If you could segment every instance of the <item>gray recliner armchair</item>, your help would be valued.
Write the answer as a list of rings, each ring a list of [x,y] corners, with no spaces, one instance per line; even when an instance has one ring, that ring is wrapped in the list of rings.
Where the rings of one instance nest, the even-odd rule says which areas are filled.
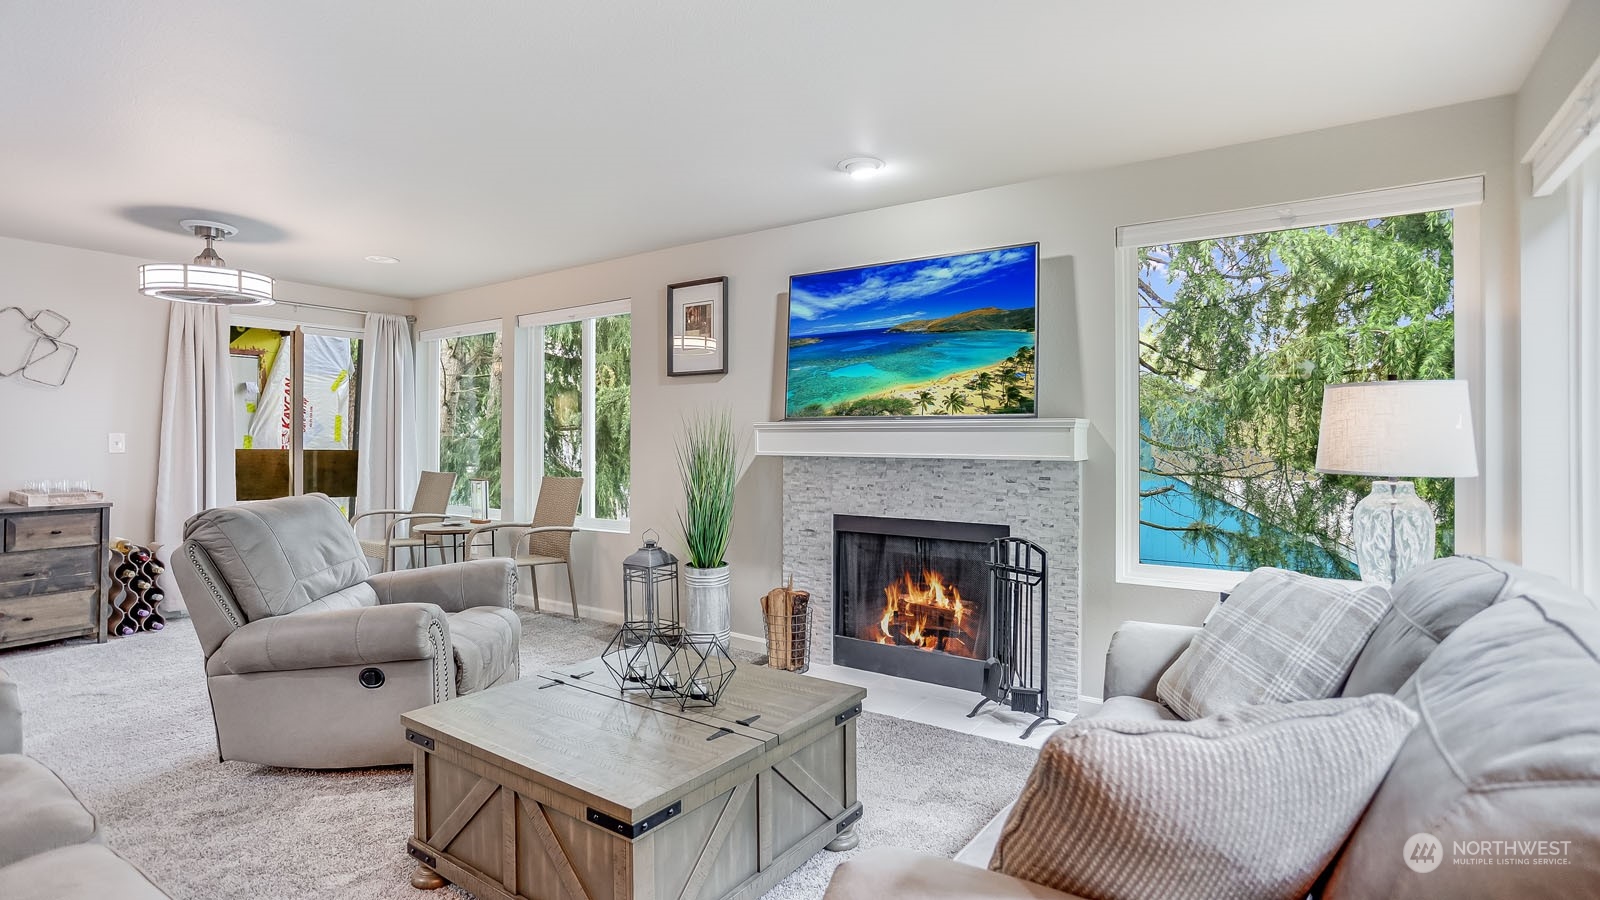
[[[340,768],[402,764],[413,760],[400,720],[402,713],[519,678],[520,620],[512,609],[517,577],[511,560],[492,559],[371,575],[357,539],[337,507],[322,494],[243,503],[200,513],[186,523],[185,540],[171,560],[206,658],[206,674],[221,759],[298,768]]]

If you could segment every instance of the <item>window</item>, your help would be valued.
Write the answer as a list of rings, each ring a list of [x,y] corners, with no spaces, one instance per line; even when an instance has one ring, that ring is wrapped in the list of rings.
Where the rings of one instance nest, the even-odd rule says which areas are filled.
[[[329,493],[347,514],[356,488],[361,340],[357,331],[239,316],[230,329],[231,390],[233,401],[236,497],[241,500],[265,499],[311,492]],[[291,413],[297,391],[301,413],[300,449],[295,451]],[[302,485],[297,491],[293,480],[298,469]]]
[[[628,301],[617,301],[567,310],[519,317],[533,361],[528,370],[534,424],[528,446],[536,449],[530,470],[535,484],[540,475],[584,478],[584,486],[579,515],[586,527],[604,530],[627,530],[631,481],[631,319]]]
[[[1119,232],[1123,303],[1124,386],[1119,395],[1119,579],[1194,587],[1228,587],[1253,567],[1274,566],[1326,577],[1358,578],[1349,531],[1354,506],[1370,489],[1371,478],[1317,474],[1315,462],[1323,387],[1332,382],[1456,378],[1455,203],[1477,202],[1481,182],[1472,179],[1277,208],[1127,228]],[[1438,553],[1450,554],[1455,546],[1455,485],[1453,479],[1417,479],[1417,489],[1436,511]]]
[[[429,405],[437,417],[434,442],[424,442],[425,463],[457,475],[450,502],[451,511],[463,513],[471,511],[470,479],[488,479],[490,515],[496,515],[501,507],[502,409],[502,342],[498,320],[426,332],[421,336],[424,343],[423,365],[432,373],[424,388],[432,390]]]

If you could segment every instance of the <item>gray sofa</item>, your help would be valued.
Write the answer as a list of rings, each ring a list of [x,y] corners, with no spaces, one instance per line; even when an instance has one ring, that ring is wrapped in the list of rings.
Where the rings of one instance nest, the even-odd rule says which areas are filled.
[[[313,494],[215,508],[191,517],[172,563],[202,647],[220,758],[296,768],[346,768],[410,763],[412,754],[399,721],[402,713],[519,678],[521,623],[513,609],[517,575],[510,559],[490,559],[372,575],[355,534],[336,506],[325,495]]]
[[[1600,612],[1591,600],[1544,576],[1486,557],[1450,557],[1419,567],[1393,586],[1394,603],[1360,654],[1342,692],[1346,696],[1392,692],[1422,717],[1316,893],[1329,900],[1438,897],[1487,898],[1600,897]],[[1010,808],[1003,811],[952,861],[892,848],[874,849],[838,867],[826,900],[1017,898],[1070,900],[1070,895],[986,869]],[[1199,629],[1130,621],[1114,634],[1106,661],[1106,700],[1092,718],[1169,719],[1175,717],[1155,700],[1156,683]],[[1450,854],[1458,841],[1527,840],[1568,841],[1564,862],[1535,864],[1445,864],[1426,874],[1412,872],[1401,857],[1405,840],[1418,832],[1432,833]]]
[[[139,869],[102,844],[97,819],[51,769],[23,754],[22,711],[16,684],[0,669],[0,799],[0,892],[7,900],[148,900],[167,897]]]

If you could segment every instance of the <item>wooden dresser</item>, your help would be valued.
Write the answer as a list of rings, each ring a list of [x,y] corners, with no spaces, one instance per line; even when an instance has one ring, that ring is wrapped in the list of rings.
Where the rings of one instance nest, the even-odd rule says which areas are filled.
[[[0,649],[79,636],[95,636],[100,643],[106,640],[104,600],[108,583],[109,503],[30,508],[0,503]]]

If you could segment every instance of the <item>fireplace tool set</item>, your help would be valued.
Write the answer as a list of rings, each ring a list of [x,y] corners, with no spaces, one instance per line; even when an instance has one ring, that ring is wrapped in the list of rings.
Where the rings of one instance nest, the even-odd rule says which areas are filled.
[[[989,645],[983,676],[982,698],[967,716],[974,717],[989,703],[1009,706],[1011,710],[1036,716],[1021,735],[1024,740],[1043,722],[1063,723],[1050,714],[1048,685],[1047,596],[1047,558],[1041,546],[1022,538],[1008,537],[991,541],[988,546],[988,564],[991,575]]]

